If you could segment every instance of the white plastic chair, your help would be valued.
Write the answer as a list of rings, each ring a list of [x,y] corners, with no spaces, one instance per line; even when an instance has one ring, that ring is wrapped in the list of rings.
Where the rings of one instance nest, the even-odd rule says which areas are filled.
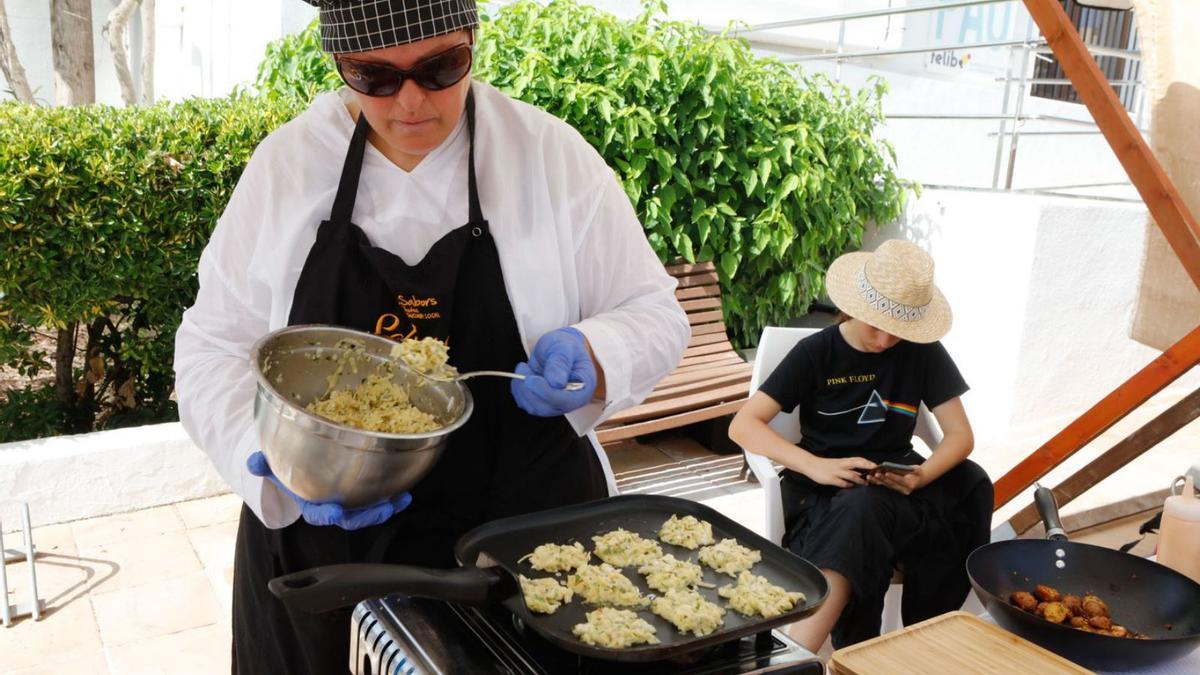
[[[594,431],[588,431],[587,436],[593,447],[605,476],[605,480],[608,490],[608,496],[617,496],[619,493],[611,463],[603,447],[598,440]]]
[[[819,331],[813,328],[768,327],[764,328],[755,356],[749,390],[752,396],[799,340]],[[777,543],[781,543],[785,530],[779,476],[768,458],[743,448],[745,460],[762,488],[765,505],[767,538]],[[918,413],[915,434],[932,450],[942,441],[942,435],[930,411],[922,403]],[[899,585],[893,583],[885,598],[882,631],[886,633],[901,627]],[[796,442],[801,438],[798,414],[794,411],[790,413],[780,413],[768,424],[787,441]]]

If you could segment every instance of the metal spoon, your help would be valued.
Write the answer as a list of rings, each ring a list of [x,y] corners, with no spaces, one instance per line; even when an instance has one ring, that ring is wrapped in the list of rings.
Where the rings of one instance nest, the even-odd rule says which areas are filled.
[[[411,369],[430,381],[445,382],[460,381],[479,376],[491,376],[504,377],[519,380],[525,380],[527,376],[507,371],[497,371],[485,370],[473,371],[459,374],[453,378],[437,378],[413,369]],[[563,389],[566,391],[577,391],[582,389],[585,385],[581,382],[568,382]]]

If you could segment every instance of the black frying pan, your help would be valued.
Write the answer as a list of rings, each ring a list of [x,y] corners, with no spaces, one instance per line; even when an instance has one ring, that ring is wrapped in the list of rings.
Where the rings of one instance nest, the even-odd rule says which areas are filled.
[[[551,643],[582,656],[619,661],[649,661],[666,659],[759,632],[809,616],[824,600],[829,589],[821,572],[813,565],[705,505],[669,496],[622,496],[492,521],[467,533],[456,543],[455,552],[461,567],[446,571],[402,565],[354,564],[320,567],[272,579],[269,590],[290,606],[315,613],[354,605],[360,601],[396,593],[473,605],[500,602]],[[548,576],[517,561],[542,543],[582,542],[589,551],[594,548],[590,537],[621,527],[652,539],[671,514],[691,515],[711,523],[715,539],[730,538],[762,552],[762,560],[751,571],[789,590],[802,592],[807,598],[790,612],[771,619],[747,618],[729,608],[720,629],[703,637],[681,634],[671,624],[645,609],[637,614],[655,627],[660,644],[617,649],[590,646],[572,635],[573,626],[586,621],[585,613],[593,608],[576,599],[549,615],[529,612],[515,578],[518,573],[531,578]],[[662,543],[664,553],[696,562],[698,552]],[[654,594],[632,566],[623,570],[645,596]],[[704,566],[705,581],[721,586],[735,581]],[[714,589],[696,589],[709,600],[727,606]]]
[[[988,544],[974,551],[967,560],[967,570],[974,590],[993,618],[1003,627],[1084,666],[1095,669],[1129,670],[1184,656],[1200,645],[1200,585],[1178,572],[1147,559],[1098,546],[1067,542],[1052,493],[1039,485],[1034,498],[1046,527],[1047,539],[1013,540]],[[1009,604],[1010,595],[1017,591],[1032,592],[1037,583],[1055,587],[1060,593],[1080,595],[1093,592],[1108,604],[1114,622],[1150,637],[1144,640],[1121,638],[1086,632],[1064,625],[1054,624]]]

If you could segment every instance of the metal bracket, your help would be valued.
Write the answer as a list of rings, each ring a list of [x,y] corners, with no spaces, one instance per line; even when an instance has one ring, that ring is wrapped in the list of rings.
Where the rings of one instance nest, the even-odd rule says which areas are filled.
[[[12,549],[5,549],[3,552],[3,562],[7,564],[21,562],[27,560],[29,555],[26,550]],[[36,546],[33,551],[33,554],[36,558],[37,552]]]
[[[0,565],[0,588],[4,592],[0,599],[0,617],[5,627],[12,626],[15,619],[29,615],[36,621],[40,620],[42,612],[45,608],[45,602],[38,597],[36,573],[36,549],[33,542],[31,522],[28,504],[22,502],[23,537],[24,551],[4,548],[3,535],[3,523],[0,521],[0,549],[3,553],[3,561]],[[7,580],[7,565],[11,562],[18,562],[24,560],[28,562],[30,590],[32,599],[25,603],[8,604],[9,590]]]

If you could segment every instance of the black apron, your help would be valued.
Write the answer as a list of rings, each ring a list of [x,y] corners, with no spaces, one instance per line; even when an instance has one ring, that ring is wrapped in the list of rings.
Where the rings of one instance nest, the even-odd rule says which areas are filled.
[[[266,589],[270,578],[315,566],[349,562],[388,562],[440,567],[454,567],[453,545],[464,532],[491,519],[606,497],[608,488],[591,442],[577,435],[564,417],[539,418],[518,409],[505,378],[475,378],[467,381],[476,404],[469,422],[451,436],[439,462],[413,490],[412,506],[383,524],[354,531],[308,525],[303,519],[277,531],[266,528],[248,507],[243,506],[236,545],[233,602],[233,672],[248,675],[271,673],[327,675],[349,671],[350,610],[317,615],[291,612]],[[372,246],[363,231],[351,222],[369,125],[361,115],[354,131],[329,220],[321,223],[295,289],[289,325],[320,323],[341,325],[395,338],[432,336],[448,341],[451,363],[461,371],[488,369],[510,370],[527,358],[508,296],[496,247],[478,201],[474,161],[474,100],[468,93],[465,112],[470,140],[468,174],[470,222],[441,237],[418,264],[409,266],[391,252]]]

